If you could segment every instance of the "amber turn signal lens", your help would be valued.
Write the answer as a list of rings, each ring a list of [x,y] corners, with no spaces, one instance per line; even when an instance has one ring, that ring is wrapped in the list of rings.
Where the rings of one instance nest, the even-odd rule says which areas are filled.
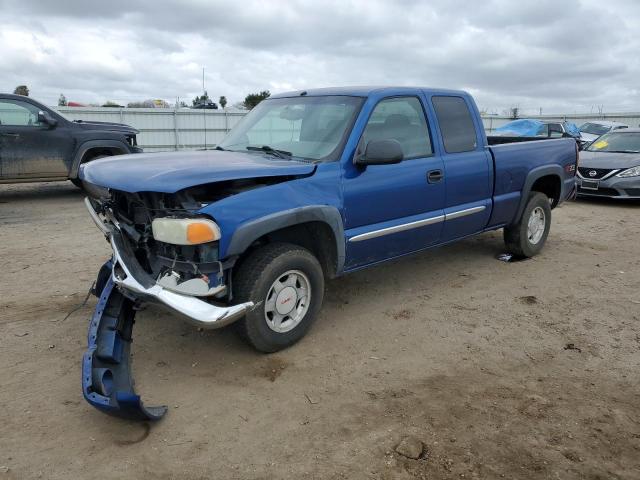
[[[212,228],[208,224],[202,223],[192,223],[187,226],[187,239],[189,243],[194,244],[199,244],[204,243],[211,242],[217,239],[215,234]]]
[[[206,219],[170,218],[157,218],[152,221],[152,229],[154,240],[177,245],[195,245],[215,241],[220,239],[221,235],[220,229],[214,221]]]

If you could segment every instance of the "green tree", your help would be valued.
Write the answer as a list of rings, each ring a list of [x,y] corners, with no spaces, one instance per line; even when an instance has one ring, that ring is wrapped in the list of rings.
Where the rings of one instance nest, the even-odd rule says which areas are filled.
[[[226,107],[227,103],[227,101],[226,96],[220,96],[219,99],[219,104],[222,108],[223,109]]]
[[[196,96],[192,101],[192,106],[196,106],[200,104],[205,104],[211,101],[210,100],[210,99],[207,92],[205,90],[202,96]]]
[[[29,96],[29,90],[27,86],[25,85],[20,85],[16,87],[13,93],[17,95],[28,96]]]
[[[58,100],[58,106],[67,106],[68,103],[66,97],[63,95],[65,94],[60,94],[60,96]]]
[[[270,92],[267,90],[257,93],[253,93],[246,96],[243,104],[246,109],[250,110],[260,103],[261,101],[266,99],[266,98],[270,97]]]
[[[107,101],[101,106],[104,107],[112,107],[123,108],[123,106],[111,101]]]

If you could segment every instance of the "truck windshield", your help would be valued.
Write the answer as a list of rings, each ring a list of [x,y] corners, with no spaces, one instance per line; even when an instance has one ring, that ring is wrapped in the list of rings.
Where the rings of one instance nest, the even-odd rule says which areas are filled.
[[[235,126],[219,145],[223,149],[233,151],[279,152],[303,159],[314,161],[331,161],[336,159],[358,112],[363,102],[363,98],[344,96],[325,96],[311,97],[302,96],[298,97],[269,99],[261,102]]]

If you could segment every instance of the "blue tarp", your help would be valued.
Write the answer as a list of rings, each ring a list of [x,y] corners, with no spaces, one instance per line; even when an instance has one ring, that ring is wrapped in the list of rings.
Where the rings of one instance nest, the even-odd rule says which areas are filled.
[[[522,119],[520,120],[515,120],[495,129],[496,132],[503,134],[508,134],[514,136],[534,136],[542,134],[545,124],[539,120]]]
[[[509,122],[501,127],[495,129],[495,131],[498,135],[515,136],[523,136],[530,137],[543,135],[546,136],[545,125],[546,122],[530,119],[520,119]],[[580,134],[579,128],[573,123],[567,122],[562,122],[567,133],[569,133],[572,137],[579,138]]]
[[[566,131],[572,135],[574,137],[580,137],[580,131],[577,125],[573,123],[569,122],[564,123]]]

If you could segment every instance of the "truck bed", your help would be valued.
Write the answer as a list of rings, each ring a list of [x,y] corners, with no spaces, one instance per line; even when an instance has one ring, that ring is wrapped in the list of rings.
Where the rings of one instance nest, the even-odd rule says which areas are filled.
[[[488,137],[489,149],[492,155],[494,171],[494,206],[489,225],[492,226],[511,223],[514,219],[514,211],[517,215],[521,197],[521,192],[529,190],[524,188],[526,179],[532,171],[543,170],[551,174],[559,175],[562,180],[560,199],[564,200],[573,186],[575,177],[565,173],[570,165],[576,165],[576,141],[571,138],[547,139],[528,139],[523,141],[521,136],[516,141],[507,143],[502,141],[511,137]],[[497,138],[501,140],[492,143]]]

